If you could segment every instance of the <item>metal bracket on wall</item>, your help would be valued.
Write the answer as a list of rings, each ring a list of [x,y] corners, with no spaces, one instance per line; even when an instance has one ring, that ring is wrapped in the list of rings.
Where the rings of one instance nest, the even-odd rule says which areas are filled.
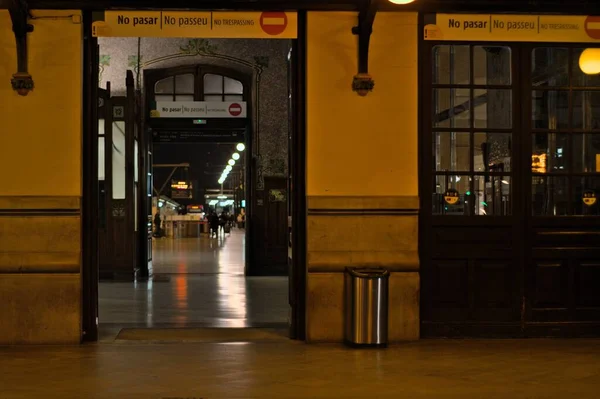
[[[375,18],[379,5],[380,0],[367,0],[362,8],[359,12],[358,19],[358,25],[352,28],[352,33],[358,36],[358,73],[354,77],[351,88],[361,96],[365,96],[374,89],[374,81],[368,72],[369,62],[369,53],[370,39]]]
[[[17,71],[11,80],[12,87],[20,96],[26,96],[34,87],[34,83],[32,77],[28,72],[28,57],[27,34],[33,32],[33,25],[27,23],[31,17],[28,6],[25,0],[11,0],[9,7],[9,11],[12,23],[12,26],[16,41],[17,59]]]

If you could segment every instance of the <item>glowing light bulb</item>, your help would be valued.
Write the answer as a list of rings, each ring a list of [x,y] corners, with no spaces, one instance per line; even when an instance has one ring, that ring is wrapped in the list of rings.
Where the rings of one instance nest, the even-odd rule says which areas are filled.
[[[586,74],[591,75],[595,75],[600,73],[600,48],[588,48],[583,51],[579,59],[579,65],[581,70]]]
[[[241,152],[245,150],[245,145],[242,143],[238,143],[236,147],[237,151],[240,151]]]
[[[235,164],[235,160],[231,159],[228,161],[228,163],[230,166],[234,166]]]
[[[232,159],[236,160],[236,161],[240,159],[240,155],[239,153],[235,153],[232,155]]]

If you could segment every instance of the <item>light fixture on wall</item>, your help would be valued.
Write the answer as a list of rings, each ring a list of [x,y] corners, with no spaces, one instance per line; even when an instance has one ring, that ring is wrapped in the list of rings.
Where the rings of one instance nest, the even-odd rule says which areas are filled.
[[[585,74],[592,75],[600,74],[600,48],[588,48],[583,51],[579,59],[579,67]]]
[[[390,0],[388,1],[394,4],[401,5],[412,3],[416,0]]]
[[[11,80],[12,89],[22,96],[26,96],[34,87],[34,83],[31,75],[28,71],[28,33],[33,32],[33,25],[29,24],[30,14],[26,7],[26,2],[14,1],[11,7],[9,7],[9,11],[12,23],[12,29],[16,40],[17,64],[17,71],[13,76]]]

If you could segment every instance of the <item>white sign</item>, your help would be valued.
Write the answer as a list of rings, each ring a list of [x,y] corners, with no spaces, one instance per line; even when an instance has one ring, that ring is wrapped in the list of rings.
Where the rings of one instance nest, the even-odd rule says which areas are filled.
[[[247,114],[246,109],[246,102],[200,102],[188,101],[186,102],[156,102],[156,110],[152,110],[150,116],[153,118],[245,118]]]

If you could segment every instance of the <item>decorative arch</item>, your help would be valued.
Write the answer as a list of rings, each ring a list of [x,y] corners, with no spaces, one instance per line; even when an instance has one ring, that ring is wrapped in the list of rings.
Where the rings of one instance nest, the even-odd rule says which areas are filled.
[[[216,64],[204,63],[189,65],[182,65],[156,69],[149,68],[153,65],[167,64],[177,58],[196,58],[191,54],[176,54],[147,62],[143,66],[145,95],[146,101],[145,105],[146,111],[150,110],[156,95],[156,84],[169,78],[178,79],[182,83],[187,79],[193,78],[193,90],[187,90],[189,93],[175,93],[178,89],[174,90],[173,102],[179,96],[179,101],[216,101],[212,99],[205,100],[205,95],[211,95],[210,91],[205,93],[206,86],[204,80],[205,75],[212,75],[221,76],[229,81],[240,82],[242,86],[241,98],[235,99],[247,102],[252,129],[250,133],[252,143],[251,147],[253,156],[259,157],[260,142],[259,137],[259,127],[260,105],[259,96],[262,67],[236,58],[226,56],[202,54],[202,61],[207,62],[206,58],[213,58],[209,61],[226,62],[231,63],[239,67],[224,66]],[[239,96],[241,94],[232,92],[226,94]],[[227,90],[223,87],[223,96]]]

